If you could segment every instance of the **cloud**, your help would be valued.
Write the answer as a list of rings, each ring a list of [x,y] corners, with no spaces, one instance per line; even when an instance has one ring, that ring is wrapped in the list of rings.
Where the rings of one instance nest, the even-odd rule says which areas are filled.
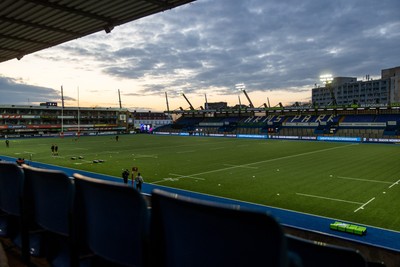
[[[0,104],[11,104],[19,105],[38,104],[42,102],[61,102],[60,91],[48,88],[26,84],[21,80],[14,79],[0,76],[0,92],[1,96],[0,100]],[[66,97],[65,100],[72,100],[72,98]]]
[[[224,0],[199,0],[194,3],[144,18],[115,28],[110,34],[98,33],[49,49],[48,53],[39,55],[50,61],[76,62],[78,68],[90,71],[94,69],[98,70],[104,75],[120,80],[133,81],[141,85],[141,89],[124,90],[126,96],[158,96],[167,91],[182,91],[195,94],[206,92],[226,95],[238,93],[234,87],[235,83],[245,83],[248,91],[258,91],[262,92],[279,91],[296,93],[311,90],[322,72],[330,72],[335,76],[361,77],[367,74],[379,76],[381,69],[399,66],[398,57],[394,56],[400,54],[399,16],[400,4],[398,0],[375,1],[371,0],[345,0],[329,1],[307,0],[302,1]]]

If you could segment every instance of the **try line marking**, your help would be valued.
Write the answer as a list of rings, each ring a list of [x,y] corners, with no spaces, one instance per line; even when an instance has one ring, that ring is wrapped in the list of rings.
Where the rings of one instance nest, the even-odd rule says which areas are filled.
[[[344,200],[332,198],[319,196],[306,194],[300,193],[296,193],[296,195],[300,195],[303,196],[316,198],[329,200],[333,201],[349,203],[353,204],[362,205],[363,203],[351,201]]]
[[[389,188],[391,188],[396,185],[400,182],[400,178],[399,180],[389,186]]]
[[[374,197],[368,201],[358,208],[359,209],[354,210],[354,212],[357,212],[359,210],[364,209],[364,207],[375,199],[375,197]]]
[[[373,180],[365,179],[358,178],[348,177],[338,176],[335,178],[342,179],[353,180],[358,181],[373,182],[377,183],[392,184],[392,182],[381,181],[377,180]]]
[[[179,178],[189,178],[199,180],[206,180],[203,178],[195,177],[195,175],[183,175],[171,173],[169,173],[169,175],[176,176]]]
[[[332,198],[319,196],[306,194],[300,193],[296,193],[296,195],[300,195],[303,196],[316,198],[320,199],[324,199],[333,201],[342,202],[353,204],[361,205],[360,207],[353,211],[356,212],[363,209],[367,205],[375,199],[375,197],[374,197],[365,203],[356,202],[352,201],[350,201],[339,199]]]
[[[228,166],[242,168],[257,169],[258,169],[258,167],[254,167],[242,165],[227,164],[223,164],[224,166]]]

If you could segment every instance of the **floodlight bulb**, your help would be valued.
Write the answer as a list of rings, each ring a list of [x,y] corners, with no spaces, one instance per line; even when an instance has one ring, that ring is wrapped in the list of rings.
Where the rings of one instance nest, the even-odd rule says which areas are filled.
[[[333,80],[333,78],[331,74],[325,74],[320,76],[320,80],[323,84],[327,84],[332,82]]]

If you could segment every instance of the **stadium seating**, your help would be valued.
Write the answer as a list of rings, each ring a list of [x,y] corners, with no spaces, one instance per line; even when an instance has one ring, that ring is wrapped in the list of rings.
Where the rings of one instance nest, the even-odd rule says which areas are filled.
[[[312,241],[304,239],[299,238],[294,236],[287,235],[288,243],[288,248],[291,252],[295,253],[300,256],[302,263],[303,267],[322,267],[320,266],[329,267],[366,267],[368,266],[366,261],[363,257],[358,251],[347,248],[337,246],[329,245],[325,243]]]
[[[71,227],[70,220],[72,212],[73,188],[72,180],[64,173],[59,171],[35,168],[25,165],[22,166],[25,174],[25,178],[23,194],[24,194],[23,203],[27,211],[26,222],[32,227],[33,224],[37,225],[42,229],[43,243],[43,254],[52,266],[68,266],[71,258],[71,254],[72,250],[70,246],[71,242]]]
[[[21,253],[22,257],[25,262],[29,262],[29,253],[27,235],[25,235],[21,240],[21,233],[23,232],[22,209],[21,202],[24,177],[22,169],[14,163],[8,162],[0,162],[0,236],[9,238],[10,239],[21,248]]]
[[[145,264],[146,248],[145,250],[148,222],[148,216],[147,207],[141,194],[132,187],[124,184],[111,182],[87,177],[78,174],[74,174],[75,182],[75,190],[74,213],[73,223],[75,234],[74,247],[88,247],[90,251],[94,256],[91,260],[91,266],[115,266],[112,264],[118,264],[124,266],[142,266]]]
[[[224,206],[213,203],[196,200],[154,189],[152,196],[152,210],[150,234],[153,266],[172,266],[176,267],[191,266],[273,266],[286,266],[287,260],[286,240],[279,224],[269,215],[241,209],[237,206]]]

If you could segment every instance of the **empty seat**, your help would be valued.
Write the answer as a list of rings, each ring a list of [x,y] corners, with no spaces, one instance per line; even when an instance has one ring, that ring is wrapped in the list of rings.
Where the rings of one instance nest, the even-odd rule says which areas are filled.
[[[192,199],[154,189],[152,196],[152,210],[150,235],[153,266],[166,266],[171,267],[198,266],[287,266],[286,241],[280,226],[275,219],[267,214],[244,210],[237,206],[229,206]]]
[[[338,246],[330,245],[325,243],[313,241],[308,240],[289,235],[287,236],[288,242],[288,249],[292,252],[297,254],[300,258],[302,262],[303,267],[322,267],[320,266],[329,267],[366,267],[367,263],[361,254],[356,250],[351,249]]]
[[[0,236],[9,238],[16,244],[20,246],[23,259],[26,263],[29,259],[29,254],[28,243],[26,234],[22,240],[21,237],[21,233],[23,232],[22,209],[22,192],[24,179],[24,175],[22,169],[14,163],[1,161],[0,164],[0,230]]]
[[[35,168],[23,164],[25,176],[24,191],[24,205],[27,211],[26,218],[29,224],[36,224],[42,229],[44,255],[52,266],[66,266],[70,264],[71,254],[72,250],[70,246],[71,242],[71,221],[70,221],[72,209],[73,189],[72,179],[68,177],[65,173],[59,171]]]
[[[143,266],[145,263],[145,259],[148,222],[148,213],[146,204],[144,199],[138,191],[128,185],[117,183],[86,177],[79,174],[74,174],[75,182],[74,220],[75,238],[75,247],[88,247],[90,253],[95,255],[92,262],[92,266],[96,266],[96,262],[101,262],[106,266],[112,266],[113,263],[125,266]],[[103,259],[109,262],[104,264]]]

